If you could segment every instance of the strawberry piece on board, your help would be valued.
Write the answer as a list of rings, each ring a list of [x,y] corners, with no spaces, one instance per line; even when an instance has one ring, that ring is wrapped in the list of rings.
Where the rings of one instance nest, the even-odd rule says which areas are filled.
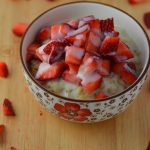
[[[5,127],[4,125],[0,124],[0,136],[3,134]]]
[[[5,78],[7,78],[9,73],[8,70],[7,64],[6,63],[1,61],[0,64],[0,77]]]
[[[128,0],[129,3],[133,5],[143,3],[147,2],[149,0]]]
[[[3,104],[3,112],[5,116],[15,116],[15,113],[11,103],[12,102],[8,101],[10,100],[5,98]]]
[[[101,46],[100,50],[100,54],[105,55],[107,55],[108,54],[116,51],[118,47],[119,42],[119,38],[117,37],[108,37],[110,36],[106,37],[105,38],[102,43]]]
[[[51,36],[51,28],[49,27],[45,27],[41,29],[37,36],[37,41],[42,42],[50,38]]]
[[[97,94],[95,98],[98,99],[104,99],[108,97],[105,93],[101,92]]]
[[[145,13],[143,18],[144,20],[144,22],[147,28],[150,29],[150,12],[146,12],[148,13]]]
[[[29,24],[20,22],[15,24],[14,23],[12,30],[15,35],[19,36],[23,36],[23,35],[25,32],[28,26],[28,25]]]
[[[64,61],[58,61],[60,62],[56,62],[51,65],[47,63],[43,62],[41,63],[36,74],[35,78],[39,80],[47,80],[59,78],[62,74],[65,69],[66,65]]]
[[[68,46],[65,48],[66,51],[65,62],[68,64],[72,63],[70,64],[80,65],[82,61],[83,55],[84,57],[85,50],[82,48],[81,48],[74,46]]]
[[[10,150],[17,150],[17,148],[16,148],[12,146],[11,148],[10,146]]]

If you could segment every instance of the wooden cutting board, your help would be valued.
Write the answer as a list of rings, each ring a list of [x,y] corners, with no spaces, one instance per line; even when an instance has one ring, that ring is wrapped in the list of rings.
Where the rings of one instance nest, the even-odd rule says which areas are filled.
[[[150,140],[150,75],[148,78],[141,92],[134,103],[122,114],[110,120],[93,124],[79,124],[67,122],[59,119],[46,112],[35,100],[32,94],[29,92],[24,79],[19,58],[19,47],[21,39],[12,34],[11,29],[13,24],[19,21],[30,23],[32,20],[44,11],[55,6],[63,3],[70,2],[70,0],[55,0],[52,2],[45,0],[1,0],[0,7],[0,60],[4,60],[8,63],[10,74],[9,78],[5,79],[0,79],[0,104],[1,106],[4,98],[9,98],[13,103],[16,113],[16,117],[5,117],[3,114],[0,105],[0,124],[6,124],[6,129],[4,134],[0,141],[0,150],[10,150],[10,146],[14,146],[19,150],[145,150]],[[143,23],[142,17],[144,12],[150,11],[150,3],[142,4],[134,6],[129,5],[126,0],[101,0],[101,2],[107,3],[122,9],[133,15],[143,26],[146,29]],[[146,30],[150,37],[150,31]]]

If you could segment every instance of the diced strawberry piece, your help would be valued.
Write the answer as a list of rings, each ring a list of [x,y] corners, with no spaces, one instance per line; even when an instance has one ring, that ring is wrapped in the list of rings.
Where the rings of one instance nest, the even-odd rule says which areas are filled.
[[[75,84],[80,85],[81,81],[81,79],[80,79],[76,76],[77,75],[69,72],[71,71],[68,70],[64,71],[64,73],[62,75],[63,80],[70,82]]]
[[[147,2],[147,0],[128,0],[129,3],[135,5],[133,4],[137,4]]]
[[[102,80],[101,76],[97,73],[96,72],[92,72],[92,73],[85,75],[83,79],[82,80],[81,84],[82,84],[84,91],[90,93],[94,91],[100,87]]]
[[[87,36],[89,32],[90,27],[87,25],[84,26],[74,31],[68,33],[66,37],[65,38],[68,42],[73,44],[74,46],[83,47],[85,46],[85,41],[86,43]]]
[[[82,60],[83,55],[84,57],[85,50],[82,48],[81,48],[74,46],[68,46],[65,48],[66,51],[65,62],[68,64],[72,63],[70,64],[80,65]]]
[[[79,70],[79,66],[77,65],[72,64],[68,64],[69,68],[69,72],[73,74],[77,74],[78,70]]]
[[[60,61],[55,63],[54,63],[51,65],[47,63],[41,63],[36,74],[36,77],[35,78],[39,80],[47,80],[59,78],[63,72],[66,66],[65,62],[64,61]]]
[[[36,49],[36,55],[41,61],[49,63],[49,55],[44,52],[44,48],[50,43],[46,44],[45,44],[40,47]]]
[[[92,57],[92,54],[87,52],[86,52],[83,59],[83,62],[87,61],[88,58]]]
[[[68,24],[64,23],[65,24],[55,25],[51,26],[51,39],[54,40],[62,40],[67,34],[69,32],[72,30],[70,26]]]
[[[11,103],[8,99],[4,99],[3,106],[3,111],[4,115],[9,116],[15,116],[15,113]]]
[[[16,150],[18,149],[14,147],[10,147],[11,150]]]
[[[72,28],[77,29],[78,28],[79,20],[72,20],[66,23],[69,24]]]
[[[18,23],[14,24],[13,28],[12,29],[13,33],[18,36],[23,36],[23,35],[25,32],[28,26],[28,24],[20,22],[21,23]]]
[[[115,52],[117,50],[119,42],[119,38],[117,37],[108,37],[110,36],[106,37],[105,38],[101,45],[100,52],[101,54],[106,55],[112,52]]]
[[[130,85],[134,83],[137,79],[137,78],[133,73],[126,70],[123,70],[122,74],[121,72],[121,77],[124,82]]]
[[[100,36],[101,34],[100,25],[100,21],[97,19],[90,21],[89,24],[91,31]]]
[[[144,19],[143,17],[144,21],[144,22],[147,28],[150,29],[150,12],[148,12],[144,14]]]
[[[49,27],[45,27],[41,29],[37,37],[37,41],[42,42],[50,38],[51,36],[51,28]]]
[[[29,46],[27,49],[27,53],[26,58],[27,62],[31,60],[32,59],[37,59],[38,58],[36,54],[36,49],[40,47],[40,44],[38,43],[33,43],[30,45]]]
[[[136,71],[136,67],[135,63],[131,62],[128,62],[127,64],[132,70]]]
[[[114,23],[113,18],[107,18],[109,19],[101,20],[100,21],[101,31],[104,32],[109,32],[114,31]]]
[[[8,71],[7,64],[4,62],[0,62],[0,77],[7,78],[9,73]]]
[[[86,24],[95,19],[95,18],[92,14],[91,16],[87,16],[80,19],[78,27],[84,26]]]
[[[86,45],[86,51],[93,52],[98,52],[99,49],[101,44],[101,40],[99,36],[100,35],[95,34],[97,33],[91,32],[90,31]]]
[[[92,73],[92,72],[96,71],[97,65],[97,63],[95,59],[94,59],[92,55],[90,57],[90,54],[86,53],[86,54],[83,59],[83,61],[79,68],[77,76],[82,79],[88,74]]]
[[[134,57],[133,53],[125,43],[121,42],[120,41],[117,49],[116,54],[114,57],[115,61],[118,62],[123,62],[129,59]]]
[[[0,136],[3,134],[5,127],[4,125],[0,124]]]
[[[116,74],[121,75],[122,71],[123,73],[125,63],[117,63],[112,66],[112,71]]]
[[[98,99],[104,99],[108,97],[105,93],[101,92],[97,94],[95,98]]]
[[[114,37],[118,37],[119,36],[119,32],[115,31],[110,31],[112,32],[104,32],[104,36],[105,36],[108,37],[106,36]]]
[[[110,74],[110,60],[104,59],[98,59],[97,62],[97,71],[101,74],[99,75],[106,76]]]

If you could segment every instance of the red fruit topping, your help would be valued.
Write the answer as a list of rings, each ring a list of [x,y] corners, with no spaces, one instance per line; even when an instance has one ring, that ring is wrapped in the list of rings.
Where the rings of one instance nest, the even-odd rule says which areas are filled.
[[[144,14],[144,22],[147,28],[150,29],[150,12],[148,12]]]
[[[6,78],[8,76],[9,72],[8,71],[7,64],[4,62],[0,62],[0,77]]]
[[[109,19],[101,20],[100,21],[101,31],[104,32],[109,32],[114,31],[114,25],[113,18],[107,18]]]
[[[79,66],[77,65],[72,64],[68,64],[69,68],[69,72],[73,74],[77,74],[78,70],[79,70]]]
[[[148,146],[146,150],[150,150],[150,142],[149,140]]]
[[[133,53],[125,43],[121,42],[119,42],[118,48],[116,52],[116,55],[114,57],[115,61],[118,62],[123,62],[129,59],[134,57],[134,54]]]
[[[72,20],[66,23],[69,24],[72,28],[77,29],[78,28],[79,20]]]
[[[15,113],[11,103],[8,99],[4,99],[3,106],[3,111],[4,115],[9,116],[15,116]]]
[[[119,42],[119,38],[117,37],[108,37],[110,36],[106,37],[102,43],[100,50],[100,53],[104,55],[106,55],[112,52],[115,52],[117,50]]]
[[[56,62],[51,65],[47,63],[42,62],[40,65],[36,74],[36,77],[35,78],[39,80],[47,80],[59,78],[65,69],[66,65],[64,61],[58,61],[60,62]]]
[[[81,79],[80,79],[76,76],[77,75],[69,72],[71,71],[67,70],[62,74],[62,78],[66,81],[79,85],[80,85],[81,81]]]
[[[101,92],[97,94],[95,98],[98,99],[104,99],[108,97],[105,93]]]
[[[23,35],[25,32],[28,26],[28,24],[24,23],[19,22],[21,23],[17,23],[13,26],[12,30],[15,35],[19,36],[23,36]]]
[[[5,127],[4,125],[0,124],[0,136],[3,134]]]
[[[65,62],[68,64],[72,63],[70,64],[80,65],[85,52],[86,51],[82,48],[81,48],[74,46],[68,46],[65,48],[66,50]]]
[[[42,42],[45,40],[49,39],[51,35],[51,28],[49,27],[44,27],[46,28],[42,28],[37,37],[37,41]]]
[[[18,149],[14,147],[10,147],[10,150],[16,150]]]
[[[27,49],[27,53],[26,58],[27,62],[31,60],[32,59],[37,59],[38,58],[36,54],[36,49],[40,47],[40,44],[38,43],[33,43],[30,45],[29,46]]]

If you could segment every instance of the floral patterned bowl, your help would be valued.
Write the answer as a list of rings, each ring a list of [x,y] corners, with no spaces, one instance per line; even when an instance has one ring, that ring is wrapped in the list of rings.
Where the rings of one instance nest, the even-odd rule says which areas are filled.
[[[59,117],[69,121],[73,121],[83,123],[89,123],[96,122],[108,119],[119,113],[123,111],[132,103],[134,99],[138,94],[146,78],[146,74],[148,70],[150,59],[150,51],[149,40],[147,35],[142,27],[135,19],[125,12],[116,8],[112,6],[100,3],[90,2],[77,2],[71,3],[61,5],[54,8],[50,9],[42,14],[33,21],[26,32],[24,36],[21,44],[20,53],[21,61],[23,66],[24,74],[26,80],[32,93],[35,95],[39,103],[44,106],[47,110]],[[88,15],[93,15],[97,17],[97,18],[101,18],[114,17],[116,25],[117,24],[128,33],[131,39],[135,42],[137,47],[140,52],[140,56],[142,68],[142,70],[136,82],[129,87],[125,90],[117,95],[107,98],[103,100],[76,100],[59,96],[52,92],[50,92],[39,84],[34,78],[29,71],[25,59],[26,54],[26,50],[28,46],[34,39],[39,29],[45,26],[56,23],[75,18],[79,18]]]

